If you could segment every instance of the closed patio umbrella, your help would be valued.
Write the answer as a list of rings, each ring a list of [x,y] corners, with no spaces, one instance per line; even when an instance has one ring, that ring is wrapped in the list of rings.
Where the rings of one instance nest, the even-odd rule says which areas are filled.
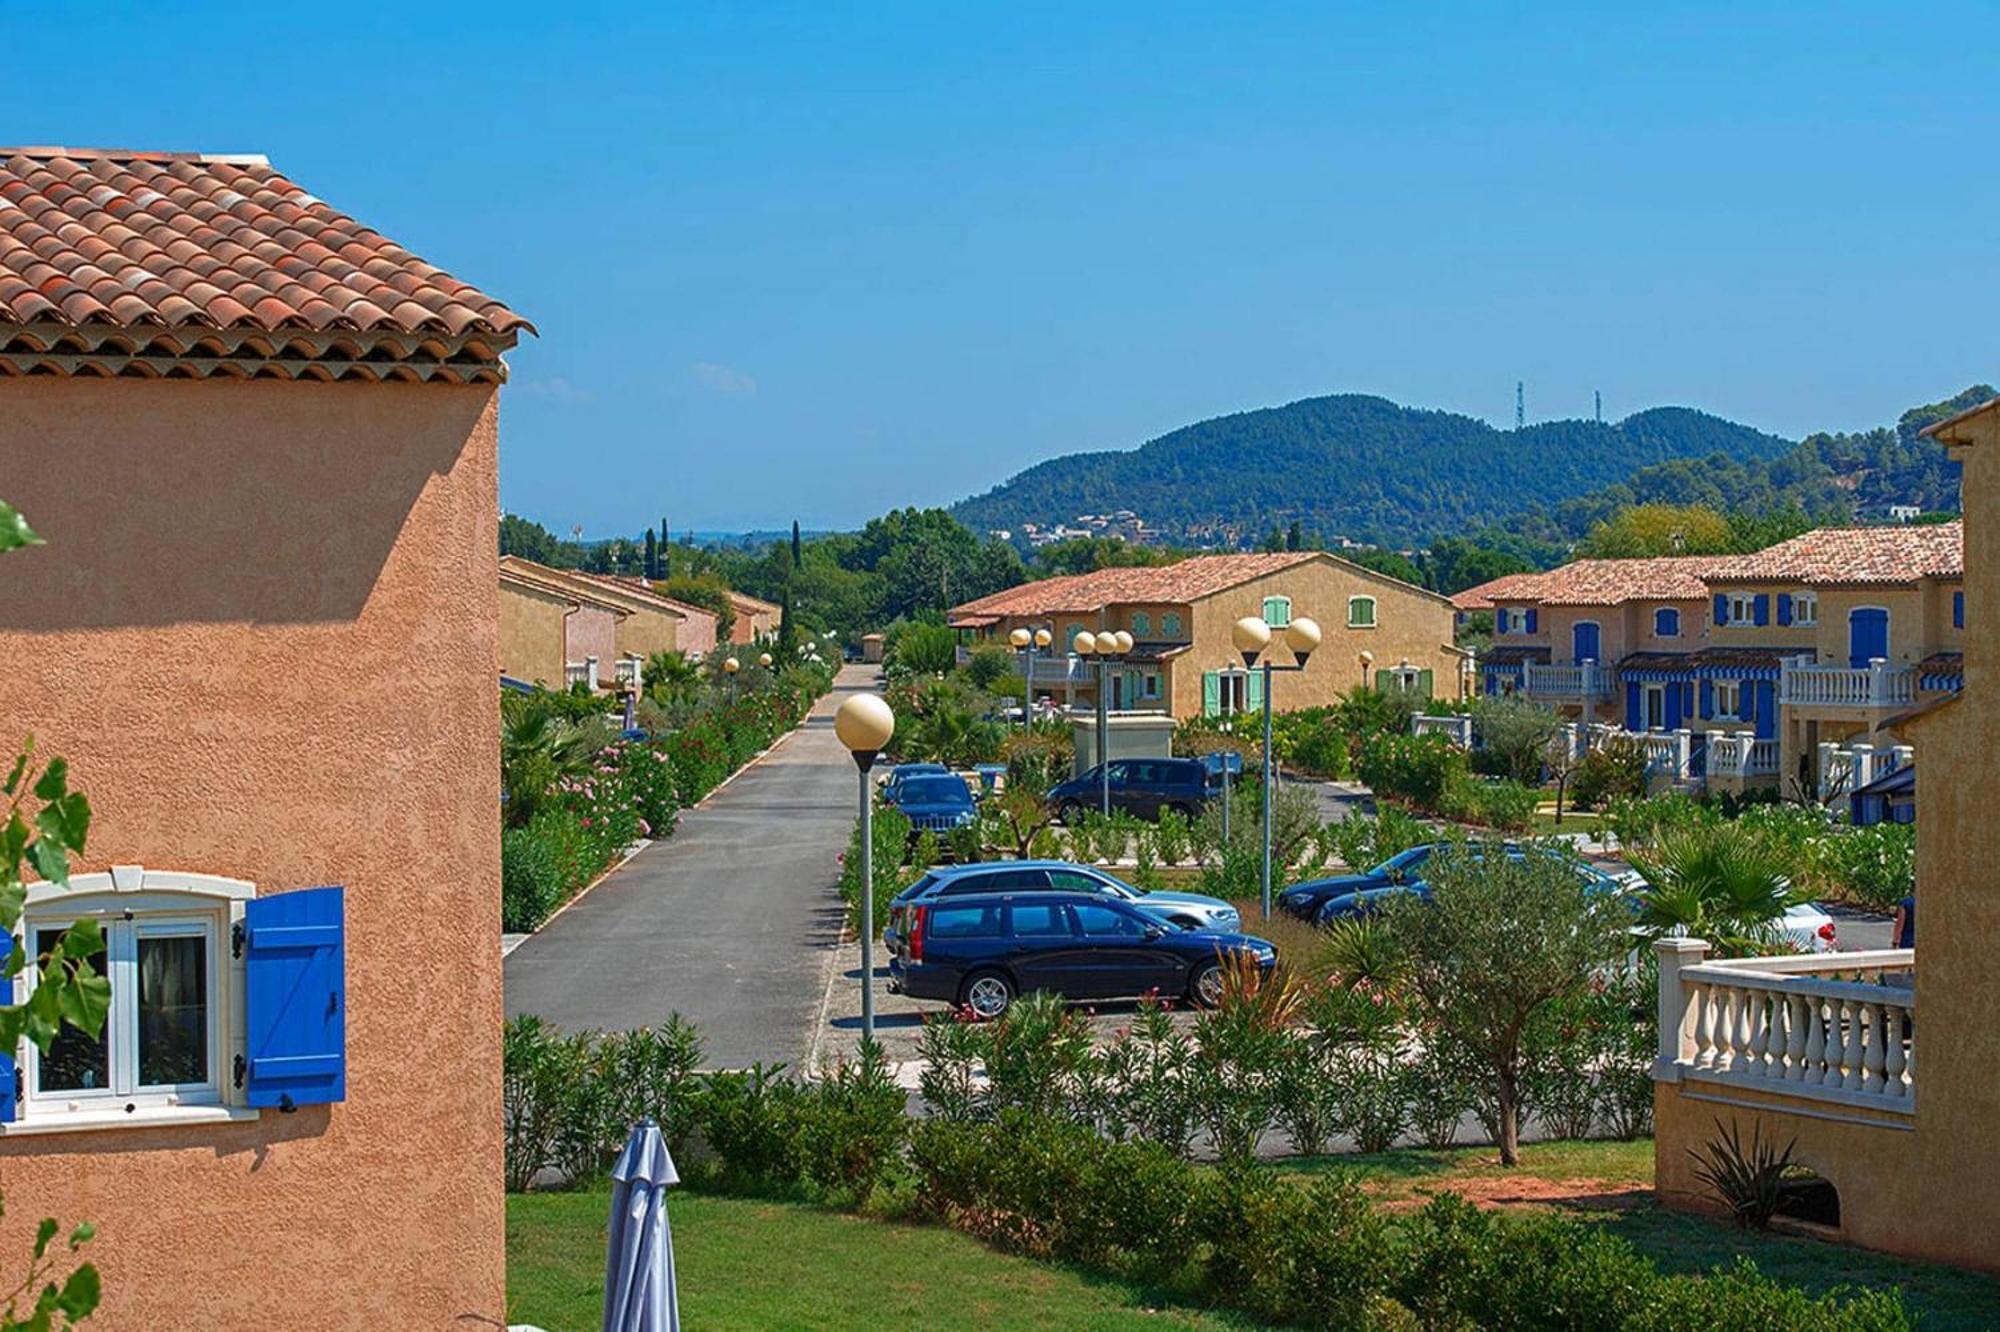
[[[679,1324],[672,1240],[666,1205],[666,1189],[680,1181],[660,1127],[648,1118],[634,1127],[612,1171],[613,1188],[608,1237],[603,1332],[679,1332]]]

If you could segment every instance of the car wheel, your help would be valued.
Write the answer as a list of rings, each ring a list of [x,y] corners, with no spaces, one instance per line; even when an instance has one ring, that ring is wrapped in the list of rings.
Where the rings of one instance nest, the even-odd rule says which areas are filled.
[[[1184,820],[1192,820],[1195,816],[1192,807],[1184,803],[1173,803],[1166,808]]]
[[[1198,965],[1191,979],[1188,996],[1190,1002],[1202,1008],[1209,1009],[1217,1007],[1221,1001],[1223,993],[1222,969],[1218,961],[1209,961]]]
[[[1002,1016],[1011,1005],[1015,996],[1014,985],[1005,975],[996,971],[988,970],[975,973],[964,984],[961,997],[962,1004],[981,1020],[991,1020]]]
[[[1059,807],[1058,813],[1061,821],[1065,826],[1074,827],[1083,811],[1083,806],[1073,801],[1065,801]]]

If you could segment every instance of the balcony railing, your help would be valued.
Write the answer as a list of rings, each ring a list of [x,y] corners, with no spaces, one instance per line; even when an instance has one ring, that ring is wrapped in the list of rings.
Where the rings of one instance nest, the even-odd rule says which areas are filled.
[[[1559,698],[1610,698],[1613,693],[1613,673],[1610,668],[1593,661],[1551,664],[1527,663],[1525,670],[1525,692],[1531,696]]]
[[[1872,708],[1907,706],[1915,701],[1916,673],[1912,667],[1891,667],[1884,659],[1876,658],[1865,668],[1849,668],[1814,664],[1804,659],[1786,660],[1781,670],[1780,703],[1789,706],[1842,706]]]
[[[1419,715],[1412,717],[1413,734],[1419,736],[1427,734],[1441,734],[1460,748],[1471,749],[1473,742],[1473,718],[1468,715]]]
[[[1823,742],[1818,749],[1818,791],[1820,800],[1824,801],[1850,794],[1877,779],[1906,766],[1914,760],[1911,746],[1875,746],[1865,742],[1844,746],[1831,742]]]
[[[1707,1083],[1901,1115],[1915,1114],[1915,989],[1897,980],[1914,977],[1914,949],[1901,949],[1708,961],[1704,940],[1666,939],[1654,944],[1660,963],[1658,1007],[1660,1043],[1653,1071],[1656,1081]]]
[[[1776,776],[1779,770],[1780,752],[1779,742],[1774,739],[1757,739],[1752,731],[1710,732],[1707,743],[1707,773],[1709,777],[1755,778]]]

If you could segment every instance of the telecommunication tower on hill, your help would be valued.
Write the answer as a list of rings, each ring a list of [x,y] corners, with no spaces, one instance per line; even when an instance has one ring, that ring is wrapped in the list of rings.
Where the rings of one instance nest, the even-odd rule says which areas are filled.
[[[1603,418],[1601,391],[1594,390],[1594,407],[1596,424],[1603,424]]]
[[[1523,428],[1525,423],[1524,390],[1524,381],[1517,381],[1515,416],[1515,427],[1517,431]]]

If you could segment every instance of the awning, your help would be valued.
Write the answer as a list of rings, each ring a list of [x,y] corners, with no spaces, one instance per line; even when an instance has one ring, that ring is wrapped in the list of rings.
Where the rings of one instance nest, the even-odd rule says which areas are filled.
[[[1630,679],[1656,681],[1710,679],[1778,680],[1785,659],[1812,654],[1810,648],[1765,648],[1711,647],[1684,653],[1646,651],[1629,654],[1617,664],[1621,676]]]

